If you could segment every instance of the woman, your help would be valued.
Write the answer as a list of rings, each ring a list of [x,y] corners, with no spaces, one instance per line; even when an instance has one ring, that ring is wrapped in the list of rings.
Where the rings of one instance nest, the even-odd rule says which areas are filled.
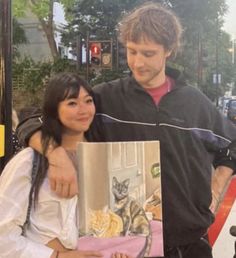
[[[24,235],[22,235],[22,226],[26,220],[29,195],[31,187],[31,181],[32,163],[34,152],[32,148],[26,148],[16,155],[6,166],[0,178],[0,251],[1,257],[14,258],[18,257],[25,258],[80,258],[99,257],[103,256],[98,252],[90,251],[80,251],[76,250],[78,238],[77,215],[77,196],[70,199],[65,199],[57,197],[54,193],[50,191],[49,182],[47,176],[48,161],[43,158],[38,171],[34,188],[34,202],[32,206],[28,225]],[[49,152],[52,144],[64,147],[76,166],[75,157],[76,143],[86,141],[85,133],[89,128],[95,113],[95,108],[91,90],[87,83],[74,74],[66,73],[56,75],[50,82],[45,92],[43,108],[43,119],[42,136],[43,154]],[[114,254],[113,257],[127,257],[122,254]]]

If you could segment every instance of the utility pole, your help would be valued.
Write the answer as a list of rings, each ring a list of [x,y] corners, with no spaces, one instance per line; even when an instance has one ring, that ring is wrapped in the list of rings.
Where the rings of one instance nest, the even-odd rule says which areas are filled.
[[[11,68],[12,64],[12,27],[11,4],[11,0],[0,0],[0,173],[6,163],[10,159],[12,152],[12,104],[12,86],[11,84],[12,72]]]
[[[77,59],[76,64],[76,68],[77,72],[79,72],[81,68],[82,62],[82,41],[81,36],[79,33],[76,37],[76,55]]]
[[[215,80],[216,85],[216,106],[218,106],[218,95],[220,94],[218,94],[220,82],[219,65],[219,15],[217,11],[216,24],[216,40],[215,53],[216,69],[216,77],[215,75],[216,81]]]
[[[88,82],[89,78],[89,72],[90,58],[89,59],[90,55],[89,42],[89,38],[90,36],[88,31],[86,34],[86,79]]]
[[[232,64],[234,71],[234,75],[236,74],[235,71],[235,42],[236,40],[234,36],[232,36],[232,48],[230,52],[231,52],[232,56]],[[233,82],[232,80],[231,87],[231,95],[232,93],[233,88],[234,90],[235,84],[235,78]]]
[[[203,70],[202,63],[202,42],[201,37],[199,32],[198,37],[198,60],[197,75],[197,83],[199,88],[202,82],[202,68]]]
[[[235,39],[233,36],[232,41],[232,64],[236,63],[235,62]]]

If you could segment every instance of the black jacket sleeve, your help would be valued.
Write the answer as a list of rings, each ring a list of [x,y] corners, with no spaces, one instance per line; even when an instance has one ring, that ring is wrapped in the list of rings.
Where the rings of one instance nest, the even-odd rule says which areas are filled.
[[[228,139],[228,144],[224,147],[219,148],[217,152],[216,151],[214,161],[213,163],[214,167],[222,166],[226,166],[229,167],[234,170],[234,174],[236,170],[236,126],[230,121],[226,118],[221,115],[222,114],[217,114],[217,118],[215,121],[215,128],[217,128],[216,133],[224,138]]]
[[[42,122],[42,118],[41,114],[37,113],[39,114],[32,115],[19,123],[16,130],[16,133],[21,145],[24,146],[28,146],[28,143],[31,136],[37,131],[41,129]]]
[[[225,166],[231,168],[233,171],[234,169],[234,175],[236,171],[236,158],[235,154],[232,153],[230,145],[228,148],[222,149],[215,155],[215,158],[213,162],[213,165],[216,169],[219,166]]]

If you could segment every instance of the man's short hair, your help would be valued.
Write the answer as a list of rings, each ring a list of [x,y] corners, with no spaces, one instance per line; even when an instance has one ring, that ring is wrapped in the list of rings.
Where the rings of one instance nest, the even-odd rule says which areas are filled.
[[[127,41],[131,41],[137,43],[143,40],[153,41],[154,43],[162,45],[166,51],[172,51],[172,55],[175,56],[180,46],[181,37],[182,33],[182,27],[176,15],[169,9],[159,4],[150,2],[140,6],[136,9],[129,13],[125,15],[119,24],[119,31],[120,35],[119,38],[121,42],[125,47]]]

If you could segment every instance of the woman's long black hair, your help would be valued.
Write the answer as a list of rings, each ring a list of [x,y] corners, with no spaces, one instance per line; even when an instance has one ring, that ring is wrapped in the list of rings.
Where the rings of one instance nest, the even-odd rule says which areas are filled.
[[[60,146],[62,141],[62,136],[63,126],[60,121],[58,115],[58,107],[60,102],[66,99],[73,98],[77,98],[79,94],[80,88],[83,87],[93,98],[93,93],[88,83],[84,80],[74,73],[67,73],[60,73],[54,76],[49,82],[46,88],[43,103],[42,114],[43,112],[43,121],[41,130],[42,134],[42,138],[41,138],[43,150],[43,156],[41,156],[40,168],[37,174],[34,186],[34,203],[36,203],[38,196],[39,190],[45,177],[46,177],[48,166],[48,161],[45,156],[50,144],[52,144],[55,146]]]

